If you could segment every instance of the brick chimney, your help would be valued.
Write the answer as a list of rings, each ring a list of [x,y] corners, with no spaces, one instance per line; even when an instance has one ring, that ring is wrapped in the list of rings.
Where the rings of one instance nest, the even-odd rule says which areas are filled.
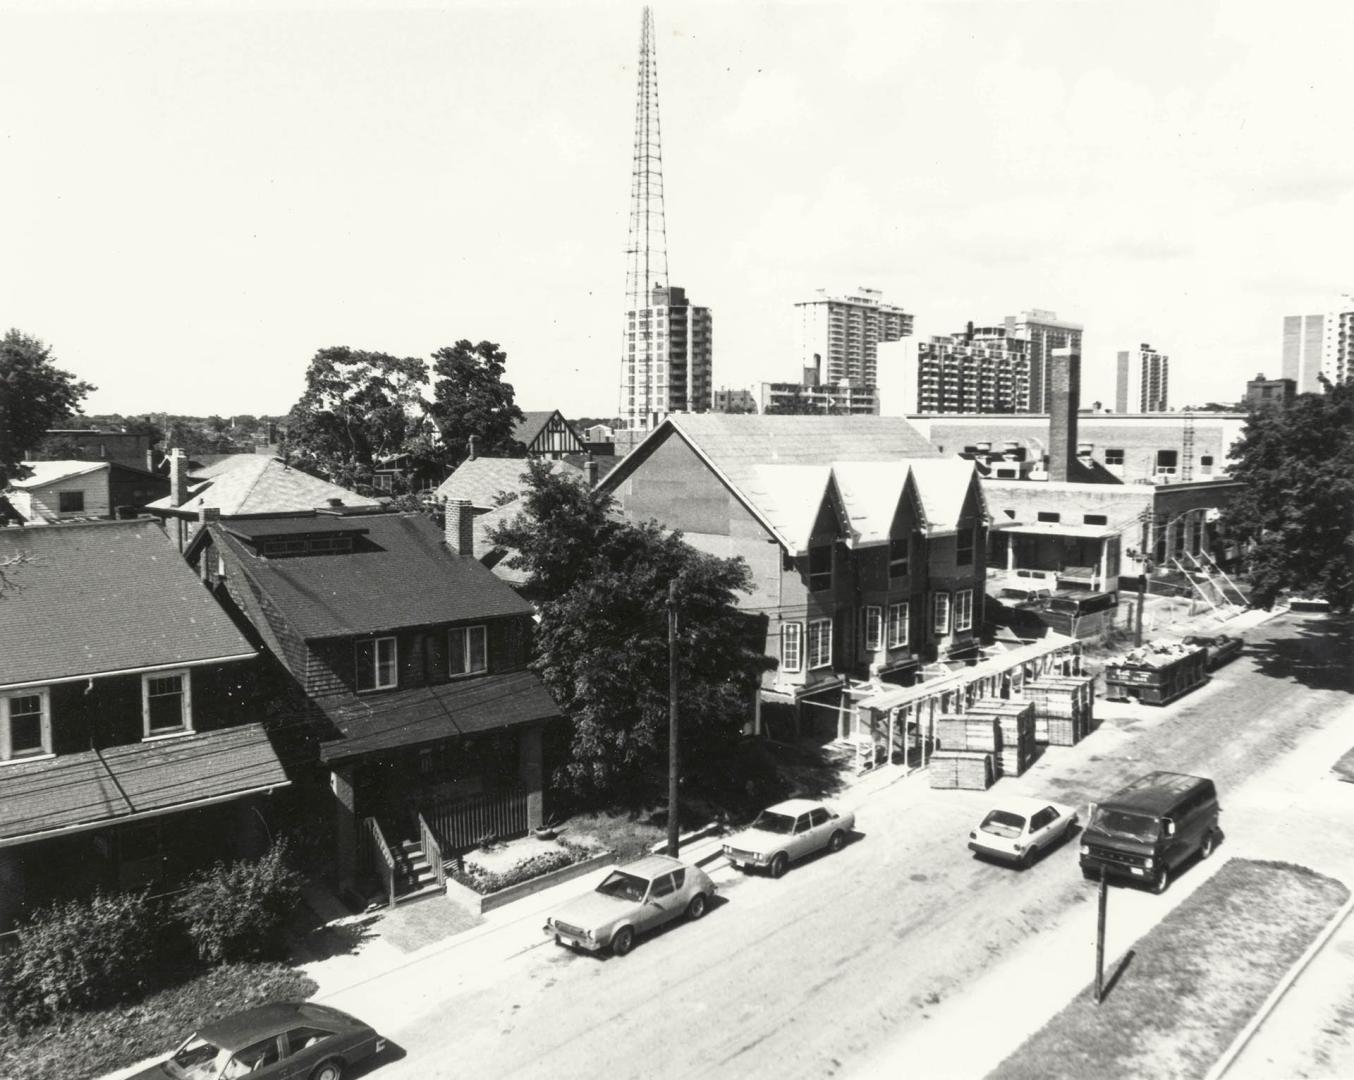
[[[473,558],[473,524],[474,516],[471,502],[466,499],[448,499],[444,506],[444,537],[446,545],[453,553],[469,558]]]
[[[1078,447],[1078,420],[1080,377],[1080,354],[1066,348],[1056,348],[1051,351],[1048,368],[1051,391],[1051,407],[1049,423],[1049,447],[1048,480],[1058,482],[1068,482],[1070,463],[1076,459]]]
[[[188,501],[188,462],[186,456],[181,449],[170,449],[169,455],[170,473],[170,502],[172,507],[179,507]]]
[[[477,459],[476,436],[472,434],[468,438],[468,454],[467,459],[472,461]]]

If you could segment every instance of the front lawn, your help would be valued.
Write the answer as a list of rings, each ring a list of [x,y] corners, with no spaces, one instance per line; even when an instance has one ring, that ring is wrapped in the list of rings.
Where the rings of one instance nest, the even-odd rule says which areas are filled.
[[[1232,860],[1133,946],[1133,957],[1100,1007],[1095,1006],[1089,986],[990,1074],[997,1080],[1138,1080],[1143,1077],[1203,1077],[1350,894],[1343,884],[1302,867],[1282,863]]]
[[[172,1049],[202,1023],[267,1001],[307,999],[317,986],[307,977],[281,963],[243,962],[214,967],[171,988],[158,991],[138,1003],[66,1015],[62,1020],[22,1034],[0,1021],[0,1077],[27,1080],[87,1080]]]

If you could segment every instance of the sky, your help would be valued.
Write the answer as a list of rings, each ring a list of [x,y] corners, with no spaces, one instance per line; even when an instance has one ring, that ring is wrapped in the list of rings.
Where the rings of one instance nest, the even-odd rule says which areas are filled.
[[[0,213],[4,213],[0,322],[46,340],[60,366],[97,385],[86,412],[283,413],[300,397],[310,356],[333,344],[420,357],[462,338],[500,343],[520,406],[580,416],[614,416],[618,397],[640,4],[586,2],[302,4],[253,0],[151,4],[0,0]],[[742,387],[799,375],[794,301],[868,285],[915,315],[918,336],[947,333],[1036,307],[1084,324],[1083,397],[1113,400],[1113,354],[1146,341],[1171,357],[1171,404],[1238,400],[1255,373],[1280,374],[1282,315],[1321,310],[1328,297],[1354,289],[1354,3],[986,0],[739,4],[699,1],[654,5],[670,278],[714,315],[714,385]]]

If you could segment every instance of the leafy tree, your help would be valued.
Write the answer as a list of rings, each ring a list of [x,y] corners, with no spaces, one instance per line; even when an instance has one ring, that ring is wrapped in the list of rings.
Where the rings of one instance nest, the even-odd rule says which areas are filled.
[[[1241,438],[1231,452],[1236,462],[1231,475],[1244,486],[1222,515],[1227,527],[1246,547],[1253,602],[1268,609],[1283,590],[1325,597],[1335,611],[1348,611],[1354,602],[1354,384],[1326,385],[1325,394],[1302,394],[1289,407],[1251,414]]]
[[[330,346],[317,352],[307,370],[305,391],[290,413],[287,440],[288,450],[298,464],[346,487],[369,488],[376,462],[404,452],[408,441],[421,431],[424,413],[423,387],[427,382],[427,365],[420,359]]]
[[[762,651],[752,620],[735,606],[735,593],[750,591],[751,575],[742,559],[722,559],[699,552],[652,521],[636,525],[614,516],[612,499],[538,462],[530,462],[520,515],[494,532],[493,541],[514,550],[513,564],[529,570],[529,587],[542,597],[533,664],[571,722],[570,756],[555,781],[581,797],[632,796],[640,791],[645,774],[666,760],[669,699],[667,608],[669,583],[675,582],[679,615],[678,674],[682,759],[689,771],[699,771],[703,762],[720,758],[736,740],[747,717],[760,674],[774,664]]]
[[[513,386],[504,380],[507,355],[497,344],[486,340],[474,345],[463,338],[453,346],[440,348],[432,354],[433,400],[429,411],[440,429],[446,465],[451,467],[467,457],[469,437],[475,437],[477,453],[489,455],[505,455],[520,451],[512,439],[513,430],[524,418],[516,404]]]
[[[82,399],[96,388],[53,364],[50,346],[16,329],[10,329],[0,341],[0,489],[4,488],[10,479],[29,475],[21,464],[26,453],[37,446],[46,430],[71,413],[79,413]]]

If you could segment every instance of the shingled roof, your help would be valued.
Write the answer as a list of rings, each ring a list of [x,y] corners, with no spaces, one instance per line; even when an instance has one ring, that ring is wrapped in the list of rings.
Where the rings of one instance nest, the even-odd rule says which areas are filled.
[[[437,526],[422,514],[369,514],[342,519],[362,534],[351,552],[274,558],[263,557],[225,525],[210,526],[213,537],[228,555],[227,573],[244,572],[304,639],[343,637],[475,619],[532,613],[532,607],[476,560],[450,553]],[[310,529],[310,519],[295,519],[295,532],[302,535]]]
[[[488,511],[502,504],[502,497],[517,496],[525,486],[524,476],[531,462],[526,458],[478,457],[462,462],[456,469],[436,490],[437,499],[468,499],[476,510]],[[557,474],[568,474],[581,478],[583,474],[580,469],[561,459],[547,459],[542,462]]]
[[[344,506],[379,508],[382,500],[369,498],[291,467],[277,458],[258,455],[234,455],[243,460],[218,462],[199,473],[208,479],[190,486],[190,496],[182,506],[174,507],[169,496],[148,504],[148,510],[195,518],[202,508],[217,509],[222,517],[290,513],[326,506],[336,499]]]
[[[0,557],[19,556],[23,560],[5,570],[6,584],[0,588],[0,686],[51,681],[166,665],[184,665],[254,657],[254,650],[167,540],[157,523],[146,519],[0,529]]]

